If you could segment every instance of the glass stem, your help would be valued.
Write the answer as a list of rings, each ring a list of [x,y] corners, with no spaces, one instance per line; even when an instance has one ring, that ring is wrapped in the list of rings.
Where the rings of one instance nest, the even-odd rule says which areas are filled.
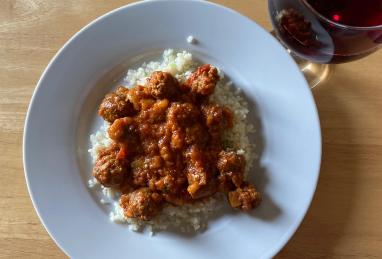
[[[333,65],[327,64],[314,63],[308,60],[303,59],[294,54],[293,52],[284,45],[283,45],[295,61],[304,75],[311,89],[312,89],[318,85],[323,83],[328,80],[333,70]],[[269,32],[277,39],[278,39],[274,31]],[[281,40],[280,43],[282,44]]]
[[[333,70],[333,65],[327,64],[314,63],[308,60],[302,59],[295,55],[288,49],[287,49],[290,54],[293,58],[299,67],[301,71],[304,75],[311,89],[312,89],[318,85],[323,83],[328,80]]]

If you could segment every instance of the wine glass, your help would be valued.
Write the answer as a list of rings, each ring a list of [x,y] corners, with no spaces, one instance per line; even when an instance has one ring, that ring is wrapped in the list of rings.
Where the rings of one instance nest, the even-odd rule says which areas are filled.
[[[269,10],[274,29],[274,34],[288,50],[297,62],[305,76],[309,84],[312,88],[327,79],[330,71],[330,64],[334,64],[347,62],[362,58],[376,51],[382,44],[382,0],[269,0]]]

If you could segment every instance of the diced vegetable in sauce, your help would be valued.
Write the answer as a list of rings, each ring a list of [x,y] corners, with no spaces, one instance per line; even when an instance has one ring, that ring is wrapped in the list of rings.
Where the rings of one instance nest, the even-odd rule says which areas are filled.
[[[120,87],[114,92],[107,94],[100,106],[99,113],[110,125],[108,133],[114,144],[99,153],[92,173],[102,185],[116,189],[122,192],[120,203],[126,217],[138,218],[142,220],[149,220],[159,213],[166,202],[178,206],[208,197],[218,192],[225,192],[232,207],[247,211],[257,206],[261,200],[261,196],[253,186],[244,180],[245,158],[233,151],[225,151],[222,142],[222,133],[233,126],[233,114],[231,110],[209,101],[209,96],[213,93],[219,78],[216,68],[207,64],[198,68],[183,85],[169,73],[156,71],[149,77],[145,86],[136,86],[131,89]]]

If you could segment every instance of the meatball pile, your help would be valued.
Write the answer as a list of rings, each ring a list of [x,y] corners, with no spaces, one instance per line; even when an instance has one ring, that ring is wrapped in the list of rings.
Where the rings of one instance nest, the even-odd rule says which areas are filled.
[[[208,197],[218,192],[225,193],[231,206],[245,211],[251,210],[261,202],[261,196],[254,186],[244,181],[245,158],[233,151],[225,151],[222,146],[222,132],[233,126],[233,113],[229,108],[210,102],[209,97],[213,93],[219,78],[216,68],[206,64],[197,69],[186,82],[181,83],[169,73],[157,71],[152,73],[144,86],[138,85],[130,89],[121,86],[116,91],[106,95],[99,108],[99,115],[110,124],[108,132],[113,144],[100,151],[93,169],[93,175],[103,186],[117,189],[122,193],[120,203],[126,217],[149,220],[159,213],[165,203],[169,203],[178,206]]]

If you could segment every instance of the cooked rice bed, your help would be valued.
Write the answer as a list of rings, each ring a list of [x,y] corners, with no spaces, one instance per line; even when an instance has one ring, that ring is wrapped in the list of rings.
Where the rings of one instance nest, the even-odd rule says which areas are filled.
[[[216,212],[222,198],[221,194],[217,194],[212,197],[194,203],[176,207],[171,205],[166,205],[162,212],[150,221],[143,221],[133,218],[126,218],[118,202],[119,194],[109,188],[101,187],[104,197],[101,202],[106,204],[108,200],[113,203],[113,207],[110,213],[110,219],[115,222],[120,223],[127,223],[132,230],[136,231],[147,225],[151,231],[168,229],[170,227],[179,229],[182,231],[196,231],[205,228],[211,214]],[[236,150],[237,153],[245,156],[247,163],[245,170],[247,173],[252,166],[253,152],[253,144],[249,142],[248,134],[252,133],[254,129],[253,125],[247,124],[246,119],[249,111],[245,101],[232,86],[232,82],[227,82],[220,80],[217,85],[214,93],[210,99],[220,105],[229,107],[235,112],[234,121],[234,127],[225,133],[223,137],[227,149],[232,150]],[[170,73],[180,81],[185,81],[191,74],[198,64],[192,60],[192,55],[184,51],[177,53],[171,49],[164,52],[161,62],[151,62],[143,64],[140,68],[128,70],[127,74],[122,83],[127,87],[131,87],[137,84],[143,85],[150,74],[155,71],[165,71]],[[111,141],[107,134],[107,129],[109,125],[105,123],[100,130],[90,136],[92,148],[89,151],[94,161],[101,149],[110,145]],[[97,186],[97,182],[93,177],[89,182],[90,187]],[[223,72],[219,71],[220,78],[224,78]]]

